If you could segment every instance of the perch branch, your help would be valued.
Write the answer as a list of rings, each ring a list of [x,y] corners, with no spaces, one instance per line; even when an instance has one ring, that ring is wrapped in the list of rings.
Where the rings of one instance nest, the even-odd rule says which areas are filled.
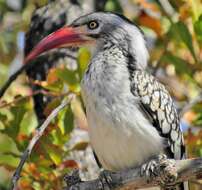
[[[81,181],[78,172],[73,172],[72,176],[65,176],[65,180],[67,183],[67,187],[65,187],[65,190],[107,190],[112,189],[110,190],[116,189],[116,190],[120,189],[124,190],[129,189],[134,189],[150,187],[157,186],[162,186],[161,178],[161,174],[166,173],[168,177],[171,174],[176,174],[176,178],[174,182],[165,184],[171,186],[177,183],[189,180],[197,179],[202,178],[202,158],[197,158],[195,159],[176,160],[168,159],[164,159],[164,164],[166,163],[168,167],[163,167],[160,163],[157,170],[158,172],[156,176],[149,179],[141,175],[141,167],[139,167],[118,172],[109,172],[108,177],[108,183],[102,179],[101,175],[97,179],[89,181]]]
[[[67,99],[64,99],[62,103],[51,112],[51,113],[40,127],[36,129],[36,132],[29,144],[27,148],[24,152],[21,158],[21,160],[12,178],[11,190],[15,190],[17,187],[17,183],[20,177],[20,174],[22,170],[24,164],[28,157],[31,153],[33,148],[37,142],[43,134],[45,130],[48,126],[52,120],[52,119],[56,117],[60,110],[62,110],[65,106],[69,104],[74,97],[74,95],[72,94],[70,95],[69,95]]]

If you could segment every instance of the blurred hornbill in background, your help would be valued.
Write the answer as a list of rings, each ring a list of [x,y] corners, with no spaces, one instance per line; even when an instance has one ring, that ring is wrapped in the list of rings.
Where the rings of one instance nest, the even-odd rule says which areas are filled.
[[[70,23],[76,18],[83,14],[88,13],[94,11],[102,11],[107,0],[87,0],[83,1],[73,0],[51,0],[48,4],[42,7],[35,10],[32,16],[29,30],[26,35],[25,52],[25,56],[29,54],[29,53],[33,48],[41,39],[65,25]],[[46,80],[48,72],[51,68],[55,67],[59,64],[59,60],[63,59],[63,63],[66,62],[76,64],[75,58],[77,53],[77,49],[62,49],[58,50],[55,50],[51,52],[47,53],[32,62],[36,62],[32,65],[37,65],[37,67],[34,66],[28,69],[27,70],[27,75],[29,79],[35,81],[35,80],[42,81]],[[37,117],[39,124],[45,120],[44,110],[46,106],[51,99],[50,95],[38,94],[34,95],[34,107]],[[39,85],[31,83],[31,87],[34,92],[44,88]]]
[[[48,4],[42,7],[36,9],[33,13],[31,20],[29,29],[26,34],[25,49],[25,57],[29,54],[35,45],[42,39],[49,34],[55,31],[65,25],[69,24],[76,18],[84,14],[95,11],[103,11],[105,4],[108,0],[51,0]],[[57,49],[50,52],[44,54],[36,59],[32,61],[31,67],[26,70],[26,73],[30,81],[45,81],[49,72],[51,68],[57,67],[61,61],[66,64],[70,63],[73,64],[77,64],[76,60],[78,48],[65,48],[63,49]],[[76,158],[81,161],[80,165],[85,169],[88,164],[88,171],[81,174],[85,179],[89,179],[93,176],[98,172],[96,163],[101,167],[96,155],[92,151],[90,146],[86,151],[88,161],[82,162],[83,156],[76,153],[72,153],[71,157]],[[39,93],[38,93],[33,96],[34,104],[34,108],[38,121],[39,127],[43,123],[47,116],[45,115],[44,111],[49,102],[53,99],[53,97]],[[30,85],[32,89],[33,93],[37,91],[43,90],[43,86],[31,82]],[[91,161],[95,159],[97,162]]]

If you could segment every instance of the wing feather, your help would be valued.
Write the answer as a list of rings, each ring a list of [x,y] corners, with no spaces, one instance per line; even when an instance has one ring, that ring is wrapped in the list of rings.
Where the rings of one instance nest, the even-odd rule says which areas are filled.
[[[131,83],[131,91],[134,95],[140,99],[140,107],[143,113],[145,113],[152,124],[158,131],[161,136],[167,139],[168,146],[166,150],[169,157],[177,159],[181,159],[184,155],[185,152],[184,147],[183,136],[180,127],[179,117],[173,101],[171,97],[168,92],[163,85],[156,80],[153,76],[141,70],[137,70],[133,72],[133,77]]]

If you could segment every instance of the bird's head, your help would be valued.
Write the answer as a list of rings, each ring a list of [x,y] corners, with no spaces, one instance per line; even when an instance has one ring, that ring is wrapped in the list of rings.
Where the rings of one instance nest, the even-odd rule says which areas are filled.
[[[80,17],[74,21],[69,26],[65,26],[49,35],[43,39],[39,42],[25,59],[25,63],[29,62],[41,54],[47,51],[55,48],[66,47],[73,47],[87,45],[93,45],[98,51],[104,44],[109,43],[116,44],[133,57],[136,62],[138,68],[146,68],[147,62],[148,54],[143,35],[140,29],[129,20],[125,17],[121,15],[107,12],[94,12]]]

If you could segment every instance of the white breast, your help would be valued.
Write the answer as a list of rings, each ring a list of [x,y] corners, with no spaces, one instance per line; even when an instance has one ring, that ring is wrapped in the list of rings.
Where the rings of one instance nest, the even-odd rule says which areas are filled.
[[[138,105],[138,99],[134,97],[130,91],[130,87],[128,73],[127,69],[122,63],[120,55],[119,58],[114,62],[115,64],[108,65],[107,71],[103,68],[103,64],[100,62],[102,58],[95,59],[91,67],[89,73],[84,78],[82,85],[82,94],[86,108],[87,114],[87,118],[89,125],[89,132],[92,146],[99,160],[104,168],[110,170],[118,170],[136,166],[147,160],[152,156],[157,154],[163,151],[163,138],[160,137],[156,129],[154,128],[141,111]],[[116,57],[115,55],[110,60],[112,63]]]
[[[87,109],[87,117],[89,124],[89,131],[92,145],[101,163],[105,169],[114,170],[118,170],[126,168],[135,166],[142,163],[152,156],[162,151],[163,147],[162,140],[158,133],[152,125],[146,120],[142,114],[135,105],[116,105],[103,106],[103,100],[99,99],[99,103],[95,104],[90,97],[88,97],[86,109]],[[122,108],[120,107],[125,106]]]

